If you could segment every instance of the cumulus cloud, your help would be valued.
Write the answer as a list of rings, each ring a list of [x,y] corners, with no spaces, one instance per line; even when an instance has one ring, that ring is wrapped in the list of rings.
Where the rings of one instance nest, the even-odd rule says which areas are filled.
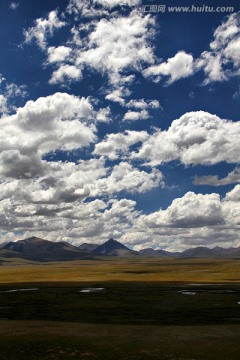
[[[60,28],[66,25],[66,23],[58,18],[57,10],[56,10],[49,12],[48,17],[44,19],[45,18],[39,18],[35,20],[35,26],[31,27],[24,31],[25,43],[29,44],[30,43],[34,40],[35,40],[39,47],[43,50],[45,50],[47,45],[47,38],[52,37],[55,30]]]
[[[48,55],[48,62],[50,63],[61,62],[65,60],[69,56],[71,52],[71,48],[69,47],[63,46],[59,46],[57,47],[50,47],[47,49]]]
[[[144,71],[144,76],[146,77],[155,78],[155,81],[160,81],[163,76],[168,76],[168,83],[170,84],[182,78],[188,77],[194,73],[194,60],[192,55],[188,54],[184,51],[179,51],[174,57],[170,58],[165,62],[158,64],[160,65],[155,65],[151,66]]]
[[[44,174],[47,169],[46,162],[42,162],[40,157],[34,154],[31,156],[23,154],[18,150],[6,150],[1,152],[0,157],[0,177],[23,178],[32,178],[35,176],[45,175]]]
[[[233,190],[232,190],[226,194],[225,199],[225,201],[227,201],[240,202],[240,185],[236,185]]]
[[[73,151],[96,141],[96,121],[108,121],[109,109],[105,108],[95,111],[89,99],[78,97],[64,93],[56,94],[40,98],[35,101],[29,101],[13,115],[3,117],[1,121],[2,128],[0,164],[0,191],[1,195],[0,208],[0,228],[6,231],[23,231],[26,235],[34,229],[35,233],[40,236],[45,237],[44,232],[48,232],[48,239],[60,240],[88,239],[91,235],[91,240],[104,240],[109,236],[119,237],[131,227],[139,213],[135,210],[136,202],[128,199],[116,200],[108,200],[115,194],[120,192],[131,193],[141,193],[163,185],[163,174],[158,170],[154,169],[150,172],[142,171],[126,162],[122,162],[112,167],[106,165],[106,161],[103,157],[87,160],[79,160],[78,163],[57,161],[49,157],[49,152],[60,150]],[[148,136],[145,132],[130,132],[125,134],[126,140],[126,149],[133,144]],[[100,198],[108,199],[104,201]]]
[[[219,176],[215,175],[199,176],[195,176],[193,183],[196,185],[204,185],[219,186],[232,184],[240,182],[240,168],[238,167],[237,167],[232,171],[225,177],[220,179]]]
[[[71,53],[57,69],[53,73],[50,83],[61,83],[65,80],[63,74],[67,75],[73,80],[79,80],[84,69],[87,68],[98,72],[102,75],[106,75],[108,79],[108,91],[106,95],[107,99],[113,101],[124,102],[123,97],[129,94],[127,89],[134,79],[134,75],[126,73],[131,71],[142,72],[144,64],[151,64],[154,59],[153,48],[150,41],[154,32],[155,26],[154,20],[150,15],[142,16],[138,11],[134,10],[129,14],[125,16],[113,14],[102,18],[98,21],[93,20],[87,24],[82,24],[77,27],[72,28],[72,38],[68,42],[67,49],[71,48]],[[103,7],[101,10],[90,7],[85,1],[81,2],[75,0],[70,2],[67,12],[77,14],[86,15],[86,8],[90,11],[89,15],[94,15],[96,11],[105,11]],[[56,57],[62,56],[63,49],[65,54],[68,50],[57,47],[48,49],[49,60],[48,63],[52,64]],[[105,2],[108,9],[112,8],[113,2]],[[41,47],[45,47],[45,42],[41,41]],[[33,36],[31,31],[28,38],[32,39]],[[129,4],[128,0],[121,3]],[[114,6],[120,4],[119,0]]]
[[[32,233],[34,227],[34,233],[38,236],[46,237],[51,240],[67,240],[72,242],[87,241],[90,236],[92,241],[98,242],[102,241],[112,236],[120,236],[129,229],[139,213],[135,210],[136,202],[131,200],[125,199],[120,200],[114,199],[106,201],[96,199],[86,202],[82,199],[88,195],[77,188],[73,193],[73,188],[56,186],[56,188],[50,187],[44,191],[40,190],[36,191],[39,185],[39,181],[31,182],[22,179],[13,181],[9,184],[0,184],[1,191],[8,197],[0,201],[0,228],[6,231],[20,231],[25,232],[25,237]],[[25,189],[20,186],[27,185]],[[10,196],[15,190],[15,195]],[[32,186],[32,193],[29,192]],[[58,231],[61,227],[61,233]]]
[[[165,249],[171,251],[182,251],[189,247],[202,246],[207,246],[211,247],[218,246],[228,247],[233,246],[238,246],[239,240],[238,232],[240,223],[239,203],[240,195],[240,188],[238,184],[233,190],[228,193],[224,199],[221,199],[219,195],[215,193],[205,195],[188,192],[181,198],[174,199],[171,205],[166,209],[157,211],[148,215],[141,215],[137,218],[132,227],[127,233],[122,236],[122,239],[138,249],[149,247]]]
[[[7,100],[5,96],[1,94],[0,95],[0,113],[4,114],[7,113],[8,110],[7,105]]]
[[[94,0],[94,3],[97,3],[107,8],[113,8],[117,6],[128,6],[132,7],[140,4],[141,2],[141,0]]]
[[[124,133],[120,133],[112,134],[107,135],[104,140],[96,144],[93,154],[99,155],[101,156],[105,156],[112,160],[122,157],[127,156],[129,151],[129,148],[137,143],[145,141],[149,136],[146,131],[131,131],[129,130]]]
[[[151,63],[153,60],[153,51],[151,47],[148,43],[150,36],[149,26],[154,25],[153,21],[150,16],[141,17],[137,12],[133,11],[128,17],[119,17],[108,19],[102,19],[96,23],[93,30],[89,33],[85,49],[80,49],[76,64],[80,66],[85,64],[103,73],[118,74],[123,70],[129,68],[137,70],[141,68],[141,63]]]
[[[75,66],[73,65],[69,65],[65,64],[67,65],[61,65],[57,70],[53,72],[51,79],[49,81],[50,84],[55,84],[62,83],[66,81],[70,82],[73,81],[79,80],[82,76],[81,70]]]
[[[117,82],[118,83],[122,83],[122,79],[121,81],[119,78],[118,76],[119,82],[114,80],[114,84],[113,87],[109,92],[109,89],[105,99],[119,104],[122,106],[125,106],[126,100],[127,97],[130,96],[131,92],[126,88],[126,84],[125,82],[122,86],[117,86]],[[118,88],[115,88],[115,84],[117,87]]]
[[[111,112],[110,107],[105,107],[107,108],[101,108],[98,112],[96,116],[96,120],[99,122],[103,122],[108,123],[106,122],[111,122]]]
[[[162,81],[167,76],[167,82],[169,85],[182,78],[188,77],[196,73],[197,71],[202,70],[205,72],[206,78],[203,84],[208,84],[212,82],[226,80],[233,76],[239,76],[240,54],[240,42],[239,38],[240,30],[240,13],[234,13],[227,17],[222,23],[214,32],[213,36],[213,40],[210,44],[210,49],[202,52],[199,58],[194,59],[192,55],[187,53],[183,50],[180,51],[172,57],[163,62],[155,63],[146,68],[143,73],[146,78],[149,78],[156,82]]]
[[[155,187],[159,187],[164,185],[163,181],[163,177],[162,173],[158,170],[154,169],[149,173],[144,171],[140,171],[139,169],[135,168],[130,164],[126,162],[122,162],[118,165],[115,165],[111,171],[111,173],[108,177],[100,179],[96,184],[97,188],[96,189],[98,195],[102,195],[109,194],[118,193],[122,191],[133,193],[143,193],[149,191]]]
[[[160,104],[158,100],[150,100],[138,99],[140,100],[135,99],[131,99],[126,105],[127,108],[133,108],[139,110],[145,110],[149,108],[151,108],[156,109],[160,107]]]
[[[161,210],[157,212],[153,213],[149,215],[144,215],[138,220],[142,223],[146,224],[146,226],[150,228],[165,227],[170,227],[187,228],[217,225],[224,223],[224,219],[222,214],[220,200],[220,196],[217,194],[212,194],[206,195],[200,194],[196,194],[192,192],[187,192],[183,197],[178,199],[174,199],[171,205],[165,210]]]
[[[87,99],[74,96],[64,93],[57,93],[51,96],[39,98],[35,101],[28,101],[24,107],[18,109],[16,114],[2,118],[1,125],[3,130],[0,135],[1,143],[0,147],[1,153],[1,173],[12,177],[15,169],[15,176],[25,177],[34,176],[43,172],[43,161],[40,159],[43,155],[58,149],[67,150],[77,149],[83,146],[87,146],[96,139],[96,129],[95,125],[89,122],[92,117],[92,106]],[[20,175],[20,168],[22,171]]]
[[[202,111],[187,113],[176,120],[174,120],[168,130],[164,131],[157,130],[156,132],[144,141],[138,152],[132,153],[132,158],[144,159],[147,160],[148,164],[155,165],[174,160],[180,160],[184,165],[195,164],[215,164],[224,161],[231,163],[238,163],[240,151],[238,137],[237,135],[240,130],[239,122],[234,122],[227,120],[221,120],[218,116]]]
[[[152,129],[150,134],[145,131],[126,131],[122,133],[111,133],[97,140],[97,122],[107,123],[111,121],[111,107],[99,108],[99,102],[91,98],[83,98],[63,93],[58,93],[31,101],[19,108],[9,110],[9,98],[24,97],[25,89],[10,83],[0,94],[0,107],[2,111],[0,141],[0,228],[6,231],[21,231],[28,237],[34,228],[36,235],[54,240],[69,240],[77,244],[84,241],[99,242],[114,237],[132,246],[145,247],[163,247],[169,250],[181,250],[188,246],[209,244],[213,246],[220,244],[229,245],[238,244],[240,189],[238,185],[222,198],[217,194],[198,194],[190,192],[175,200],[166,208],[144,215],[137,210],[137,202],[126,198],[118,200],[117,195],[138,194],[164,187],[164,177],[162,172],[155,168],[139,168],[142,163],[153,166],[176,160],[186,165],[196,164],[209,165],[221,162],[239,163],[239,123],[223,119],[203,111],[187,113],[172,123],[168,130]],[[182,50],[168,59],[157,60],[154,54],[153,40],[156,27],[154,16],[125,8],[139,5],[140,0],[70,0],[64,19],[60,17],[57,10],[50,12],[46,18],[36,19],[34,26],[24,31],[25,43],[35,42],[46,55],[45,65],[53,67],[49,82],[55,86],[81,80],[87,69],[104,77],[106,87],[100,90],[106,100],[114,102],[127,109],[123,119],[128,122],[148,118],[151,110],[160,108],[159,100],[131,99],[131,86],[137,79],[137,73],[155,81],[165,80],[169,84],[192,75],[203,68],[209,82],[223,80],[239,73],[239,20],[237,14],[233,14],[216,29],[209,51],[202,52],[200,59],[194,59],[192,55]],[[195,177],[194,184],[222,185],[239,182],[239,169],[237,168],[222,180],[215,176]],[[75,19],[84,18],[80,23],[75,23],[65,43],[49,46],[48,41],[58,29],[71,24],[67,21],[72,14]],[[90,147],[82,160],[80,150],[84,147]],[[63,151],[65,160],[59,160],[58,153]],[[0,77],[1,86],[7,81]],[[122,13],[116,6],[124,6]],[[99,129],[106,128],[105,123]]]
[[[130,110],[126,113],[125,114],[123,118],[123,121],[130,121],[145,120],[149,118],[150,118],[149,112],[145,110],[139,111],[141,112],[135,111],[130,111]]]
[[[99,8],[95,6],[94,2],[91,0],[70,0],[68,5],[67,8],[67,13],[74,15],[77,20],[79,17],[84,18],[95,18],[104,16],[109,14],[108,11],[103,8],[99,9]]]
[[[211,53],[207,51],[206,51],[202,53],[201,57],[202,58],[198,60],[197,66],[199,69],[204,68],[204,70],[207,76],[207,79],[205,80],[205,84],[207,84],[212,81],[222,81],[227,79],[227,78],[222,68],[221,56],[220,54],[214,55]]]
[[[70,14],[74,14],[77,19],[80,15],[83,18],[95,18],[104,16],[109,15],[109,12],[117,6],[126,6],[131,7],[139,5],[141,2],[141,0],[70,0],[70,1],[67,8],[67,12]]]
[[[198,70],[203,68],[207,77],[205,81],[205,84],[215,81],[221,81],[226,80],[230,77],[235,75],[239,75],[240,53],[239,47],[240,43],[239,41],[240,27],[240,13],[234,13],[227,18],[214,32],[214,40],[210,44],[210,51],[204,51],[201,55],[196,64]]]
[[[240,210],[239,212],[240,206],[240,185],[236,185],[230,192],[228,192],[223,200],[223,210],[226,220],[228,224],[232,225],[233,228],[240,225]],[[240,230],[236,227],[236,231]]]
[[[1,197],[0,206],[0,227],[7,231],[20,230],[25,232],[25,236],[30,235],[33,227],[35,233],[39,236],[46,237],[45,233],[47,230],[47,238],[54,240],[67,240],[77,244],[84,241],[89,241],[98,243],[111,237],[115,237],[127,244],[137,248],[150,247],[164,248],[172,251],[183,250],[190,246],[205,245],[213,247],[218,245],[225,246],[237,245],[239,240],[238,229],[240,222],[239,204],[240,198],[240,186],[238,185],[222,199],[218,194],[196,194],[188,191],[182,198],[175,199],[167,209],[157,211],[148,215],[142,215],[136,208],[136,202],[125,198],[121,200],[117,199],[106,200],[106,195],[122,192],[148,191],[150,187],[162,186],[162,174],[156,170],[151,173],[142,172],[123,162],[111,168],[106,168],[104,158],[99,159],[83,160],[78,164],[70,163],[50,163],[51,169],[47,174],[29,181],[27,178],[15,180],[6,180],[0,184]],[[83,199],[96,194],[96,198],[87,201]],[[102,194],[105,200],[99,198]]]

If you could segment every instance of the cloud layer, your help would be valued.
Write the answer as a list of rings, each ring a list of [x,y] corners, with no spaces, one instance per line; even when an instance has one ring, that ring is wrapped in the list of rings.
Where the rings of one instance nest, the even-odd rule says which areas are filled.
[[[24,30],[21,51],[33,45],[41,54],[41,69],[48,77],[44,86],[30,82],[29,88],[34,90],[29,98],[26,87],[8,81],[0,74],[0,110],[1,114],[0,153],[0,225],[2,240],[14,238],[16,233],[26,237],[33,234],[53,240],[68,240],[75,244],[86,241],[99,243],[112,236],[135,248],[158,247],[170,250],[181,250],[193,245],[226,246],[238,245],[240,220],[239,207],[240,196],[239,173],[240,147],[239,143],[240,123],[234,117],[223,118],[224,110],[213,112],[209,99],[201,108],[197,100],[192,107],[182,103],[182,112],[170,109],[169,98],[185,83],[189,83],[186,93],[201,93],[204,85],[212,85],[217,82],[226,82],[239,74],[239,37],[240,31],[239,12],[223,18],[203,47],[196,47],[194,51],[178,47],[177,39],[170,50],[166,43],[161,44],[157,36],[166,29],[158,27],[158,14],[140,13],[138,6],[143,3],[139,0],[70,0],[65,9],[62,5],[30,23],[30,27]],[[207,176],[195,176],[190,190],[185,187],[171,191],[170,168],[179,166],[183,169],[191,167],[193,174],[195,168],[211,169]],[[214,168],[218,164],[228,165],[227,171],[215,175]],[[219,186],[229,186],[225,192],[219,192]],[[208,185],[202,194],[198,185]],[[216,89],[205,86],[204,91]],[[190,112],[189,109],[205,109]]]

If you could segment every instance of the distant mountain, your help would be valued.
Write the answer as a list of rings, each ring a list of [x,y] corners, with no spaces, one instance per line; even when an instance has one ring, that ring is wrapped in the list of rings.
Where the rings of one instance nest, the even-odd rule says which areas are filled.
[[[163,250],[155,250],[151,248],[148,248],[140,250],[139,253],[141,256],[156,257],[188,258],[240,258],[240,247],[234,248],[229,248],[227,249],[219,247],[216,247],[212,249],[205,247],[204,247],[198,246],[200,247],[191,248],[186,250],[182,252],[170,252]]]
[[[1,244],[0,245],[0,249],[1,249],[10,242],[5,242]]]
[[[151,248],[147,248],[139,251],[139,254],[143,256],[154,257],[178,257],[180,253],[174,253],[159,249],[160,250],[155,250]]]
[[[97,248],[91,252],[98,255],[122,256],[125,257],[134,255],[138,254],[138,253],[132,250],[131,250],[119,242],[113,239],[111,239],[100,245]]]
[[[16,242],[10,242],[3,246],[1,250],[8,250],[9,258],[11,255],[11,251],[15,257],[16,256],[35,261],[60,261],[77,259],[82,258],[90,254],[88,253],[90,252],[82,251],[76,247],[69,244],[65,242],[54,242],[35,237],[31,237],[24,240],[20,240]]]
[[[156,251],[160,256],[165,257],[179,257],[181,253],[177,252],[171,252],[163,250],[156,250]]]
[[[221,254],[213,249],[210,249],[206,247],[197,247],[195,248],[187,249],[180,254],[180,257],[188,258],[217,258],[222,257]]]
[[[128,257],[137,256],[160,258],[240,258],[240,247],[227,249],[219,247],[216,247],[212,249],[205,247],[197,247],[185,250],[181,253],[175,252],[170,252],[163,250],[155,250],[151,248],[142,249],[138,252],[130,249],[121,243],[113,239],[111,239],[100,245],[89,243],[84,243],[78,247],[72,245],[66,242],[54,242],[35,237],[31,237],[24,240],[20,240],[15,242],[9,242],[0,245],[0,263],[9,259],[24,259],[24,261],[37,261],[41,262],[54,261],[61,261],[79,259],[99,259],[103,256]]]
[[[81,244],[79,247],[78,245],[78,249],[91,252],[92,251],[96,249],[99,245],[92,243],[85,243]]]
[[[228,258],[240,258],[240,247],[234,248],[226,248],[216,247],[212,249],[220,255],[220,256]]]
[[[151,248],[146,248],[139,251],[139,253],[140,255],[145,256],[153,257],[157,256],[155,257],[159,256],[156,250],[155,250]]]

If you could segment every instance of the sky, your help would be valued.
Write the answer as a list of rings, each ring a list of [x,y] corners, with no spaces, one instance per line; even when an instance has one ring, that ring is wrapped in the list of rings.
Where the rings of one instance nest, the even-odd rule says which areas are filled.
[[[101,244],[111,237],[136,250],[150,248],[177,251],[198,246],[240,247],[240,121],[240,5],[238,0],[158,0],[44,0],[37,2],[30,0],[2,1],[0,5],[0,117],[0,242],[23,239],[32,235],[53,241],[67,241],[75,245],[85,242]]]

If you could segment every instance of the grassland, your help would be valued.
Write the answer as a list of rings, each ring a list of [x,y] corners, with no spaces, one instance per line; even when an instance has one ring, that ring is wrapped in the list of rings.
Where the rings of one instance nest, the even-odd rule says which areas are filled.
[[[29,264],[7,265],[0,267],[0,284],[9,283],[56,282],[60,281],[73,282],[92,282],[121,281],[174,282],[187,282],[234,283],[240,283],[240,260],[218,259],[120,259],[106,258],[100,261],[83,261],[59,262],[55,263]]]
[[[139,260],[107,258],[101,261],[78,261],[42,264],[22,264],[0,267],[0,360],[17,360],[64,360],[68,359],[125,360],[165,359],[180,360],[210,360],[215,359],[238,360],[240,351],[240,272],[240,260],[154,259],[145,259]],[[88,293],[79,292],[89,287],[103,287],[103,291]],[[36,288],[39,290],[8,292],[22,288]],[[182,294],[183,289],[196,294],[194,295]]]

